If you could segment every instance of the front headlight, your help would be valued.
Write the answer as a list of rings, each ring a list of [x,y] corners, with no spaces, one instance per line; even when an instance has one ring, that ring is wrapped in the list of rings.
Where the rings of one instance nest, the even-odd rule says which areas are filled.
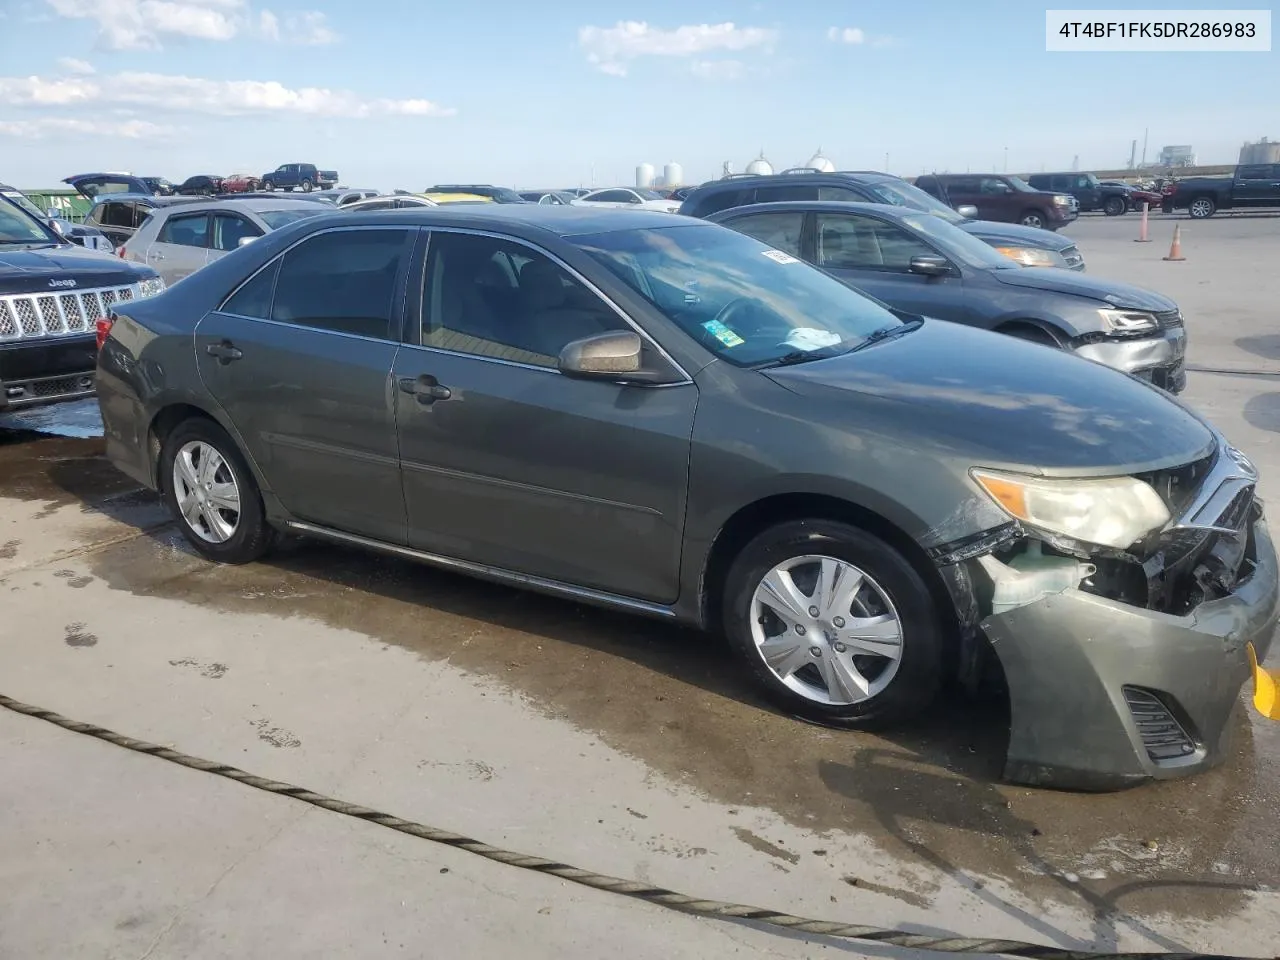
[[[1159,325],[1156,317],[1149,313],[1138,311],[1102,308],[1097,311],[1110,333],[1129,334],[1153,332]]]
[[[138,285],[138,299],[154,296],[162,292],[165,288],[165,282],[160,276],[143,279]]]
[[[1016,246],[1001,245],[994,248],[1000,253],[1024,266],[1033,267],[1052,267],[1064,265],[1065,261],[1058,257],[1052,252],[1044,249]]]
[[[1150,485],[1131,477],[1096,479],[1053,479],[990,471],[974,468],[970,475],[1006,513],[1027,525],[1083,542],[1121,549],[1126,548],[1169,521],[1170,514],[1164,502]]]
[[[1069,205],[1072,199],[1071,197],[1063,195],[1054,195],[1053,202],[1058,205],[1065,206]]]

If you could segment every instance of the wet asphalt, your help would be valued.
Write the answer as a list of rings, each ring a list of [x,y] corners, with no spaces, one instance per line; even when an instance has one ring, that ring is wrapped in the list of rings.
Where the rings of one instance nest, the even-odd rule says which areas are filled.
[[[909,729],[875,734],[829,731],[780,714],[757,699],[719,640],[682,629],[497,586],[393,559],[315,542],[292,540],[259,564],[216,568],[196,558],[164,522],[149,522],[145,534],[87,555],[88,575],[110,589],[234,614],[252,594],[256,611],[283,618],[305,618],[401,648],[426,661],[445,661],[510,688],[538,708],[722,804],[766,807],[797,828],[858,834],[890,857],[921,864],[944,874],[1006,878],[1040,898],[1094,914],[1165,915],[1212,925],[1280,886],[1279,724],[1261,721],[1240,703],[1230,758],[1219,768],[1189,780],[1149,784],[1119,793],[1091,795],[1010,787],[999,780],[1008,720],[1002,703],[949,694]],[[1093,271],[1159,289],[1181,301],[1192,337],[1189,401],[1206,412],[1261,466],[1264,493],[1280,482],[1280,336],[1271,332],[1280,283],[1262,269],[1280,250],[1279,219],[1240,217],[1182,226],[1188,263],[1163,263],[1170,223],[1156,218],[1150,244],[1134,244],[1135,218],[1086,218],[1066,231],[1079,240]],[[93,402],[0,418],[0,558],[16,556],[24,544],[5,536],[5,501],[39,505],[39,516],[52,517],[64,508],[135,522],[155,500],[107,464]],[[784,850],[744,826],[740,840],[785,865],[821,852]],[[889,894],[913,906],[928,906],[930,890],[903,886]]]

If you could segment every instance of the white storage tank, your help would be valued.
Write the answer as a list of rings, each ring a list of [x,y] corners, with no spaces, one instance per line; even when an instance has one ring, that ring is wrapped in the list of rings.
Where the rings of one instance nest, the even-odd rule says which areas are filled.
[[[813,157],[808,162],[807,167],[826,173],[835,172],[835,164],[824,155],[820,147]]]
[[[668,188],[673,188],[683,185],[683,173],[681,165],[675,162],[668,162],[664,167],[663,176],[664,186]]]
[[[765,157],[762,149],[758,158],[750,162],[746,168],[746,173],[754,175],[772,175],[774,171],[773,167]]]
[[[640,163],[636,169],[636,186],[639,188],[649,188],[653,185],[655,174],[655,169],[653,165],[648,163]]]

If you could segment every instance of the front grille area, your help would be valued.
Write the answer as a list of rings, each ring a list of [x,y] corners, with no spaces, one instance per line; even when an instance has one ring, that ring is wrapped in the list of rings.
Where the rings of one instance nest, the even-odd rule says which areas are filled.
[[[1158,312],[1154,314],[1159,325],[1160,329],[1170,329],[1184,326],[1184,319],[1179,309],[1171,311]]]
[[[1196,744],[1178,720],[1155,692],[1138,687],[1126,685],[1121,689],[1146,751],[1151,760],[1157,764],[1191,755],[1196,752]]]
[[[112,304],[133,300],[135,291],[129,285],[71,292],[59,293],[0,296],[0,342],[40,338],[81,335],[93,332],[95,319],[105,315]]]

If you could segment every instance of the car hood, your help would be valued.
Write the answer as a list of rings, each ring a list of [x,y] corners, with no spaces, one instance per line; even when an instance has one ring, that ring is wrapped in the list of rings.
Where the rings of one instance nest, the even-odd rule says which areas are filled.
[[[927,320],[920,329],[843,356],[766,370],[766,375],[780,385],[812,400],[813,418],[852,433],[874,431],[898,444],[932,447],[941,455],[968,463],[1052,475],[1097,476],[1130,474],[1182,465],[1204,457],[1214,449],[1217,436],[1202,420],[1155,388],[1109,368],[1045,346],[938,320]]]
[[[1020,225],[978,220],[970,220],[957,224],[962,229],[979,239],[1002,241],[1035,248],[1054,250],[1062,250],[1074,245],[1074,241],[1040,228],[1025,227]]]
[[[990,274],[1000,282],[1008,285],[1083,297],[1106,303],[1118,308],[1157,312],[1165,312],[1179,309],[1174,301],[1153,291],[1127,284],[1054,268],[1042,268],[1036,267],[1017,270],[995,270]]]
[[[134,284],[157,274],[150,268],[125,261],[113,255],[66,243],[55,248],[24,250],[7,250],[0,247],[0,294],[48,293]],[[65,282],[74,280],[74,285],[50,286],[51,281]]]

